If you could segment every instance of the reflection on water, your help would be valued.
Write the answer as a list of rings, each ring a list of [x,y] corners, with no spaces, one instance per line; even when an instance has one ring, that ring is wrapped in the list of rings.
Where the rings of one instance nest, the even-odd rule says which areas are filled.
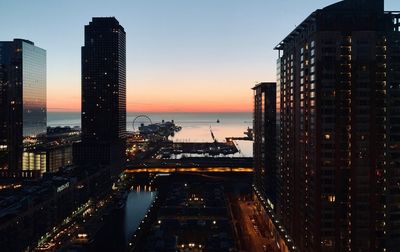
[[[124,211],[124,229],[125,241],[129,241],[129,240],[136,230],[139,225],[141,221],[144,217],[149,207],[153,201],[155,196],[155,192],[142,191],[140,187],[137,191],[131,191],[128,196],[126,205]]]
[[[138,190],[132,190],[128,195],[126,205],[123,209],[114,211],[106,220],[105,224],[101,229],[96,237],[94,246],[96,251],[124,251],[127,244],[142,220],[155,197],[155,192],[148,191],[144,191],[144,188],[138,188]]]

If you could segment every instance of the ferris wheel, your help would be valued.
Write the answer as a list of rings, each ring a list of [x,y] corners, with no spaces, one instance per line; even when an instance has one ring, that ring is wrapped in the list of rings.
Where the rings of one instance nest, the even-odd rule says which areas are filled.
[[[150,124],[152,124],[152,121],[150,117],[146,115],[140,115],[138,116],[137,116],[133,119],[132,124],[133,130],[135,133],[135,124],[137,120],[137,119],[142,118],[143,118],[149,121]]]

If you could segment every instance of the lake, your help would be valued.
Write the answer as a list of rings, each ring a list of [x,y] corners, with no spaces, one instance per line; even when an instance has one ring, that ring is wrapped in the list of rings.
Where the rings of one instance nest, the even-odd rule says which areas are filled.
[[[252,128],[252,113],[127,113],[127,130],[132,131],[134,126],[137,130],[141,123],[150,124],[149,120],[144,117],[140,117],[135,121],[135,125],[132,124],[135,118],[141,115],[147,115],[153,123],[161,122],[163,120],[169,121],[174,120],[175,124],[182,126],[182,130],[176,134],[171,140],[176,141],[207,142],[212,142],[213,140],[210,131],[210,127],[218,141],[225,141],[225,137],[243,137],[248,127]],[[72,112],[48,112],[48,126],[80,126],[80,113]],[[240,156],[247,157],[252,157],[252,141],[236,141],[237,145],[240,150]],[[216,123],[218,119],[220,123]]]

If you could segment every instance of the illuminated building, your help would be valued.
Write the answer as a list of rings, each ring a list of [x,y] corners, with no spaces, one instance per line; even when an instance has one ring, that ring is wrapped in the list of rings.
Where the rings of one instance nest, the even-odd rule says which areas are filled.
[[[20,177],[24,175],[22,171],[22,161],[23,141],[24,137],[34,136],[46,132],[46,51],[34,45],[34,43],[27,40],[17,39],[13,41],[0,42],[0,170],[0,177]]]
[[[268,200],[272,207],[276,204],[276,143],[276,83],[260,83],[253,88],[254,92],[254,146],[253,151],[255,176],[254,177],[255,184]]]
[[[81,116],[82,122],[82,142],[74,146],[74,161],[78,164],[100,164],[108,165],[112,164],[118,166],[125,158],[126,113],[126,56],[125,33],[124,29],[114,17],[95,17],[89,24],[85,26],[85,43],[82,49],[82,112]]]
[[[49,146],[35,146],[31,148],[26,148],[23,153],[22,169],[25,173],[34,172],[40,172],[41,176],[44,172],[53,173],[57,172],[62,168],[71,165],[73,160],[72,153],[72,144],[63,144],[65,145]]]
[[[400,12],[384,12],[384,0],[345,0],[316,11],[309,16],[274,49],[279,50],[279,126],[278,180],[279,188],[277,211],[281,221],[300,251],[397,251],[400,246],[400,132],[400,31]]]

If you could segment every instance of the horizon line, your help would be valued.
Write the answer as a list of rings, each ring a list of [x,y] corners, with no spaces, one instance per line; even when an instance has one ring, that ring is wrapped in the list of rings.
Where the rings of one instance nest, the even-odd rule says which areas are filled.
[[[126,111],[126,113],[251,113],[254,111],[250,111],[251,110],[247,111]],[[61,110],[49,110],[46,112],[55,113],[81,113],[81,111],[76,110],[67,110],[69,111]]]

